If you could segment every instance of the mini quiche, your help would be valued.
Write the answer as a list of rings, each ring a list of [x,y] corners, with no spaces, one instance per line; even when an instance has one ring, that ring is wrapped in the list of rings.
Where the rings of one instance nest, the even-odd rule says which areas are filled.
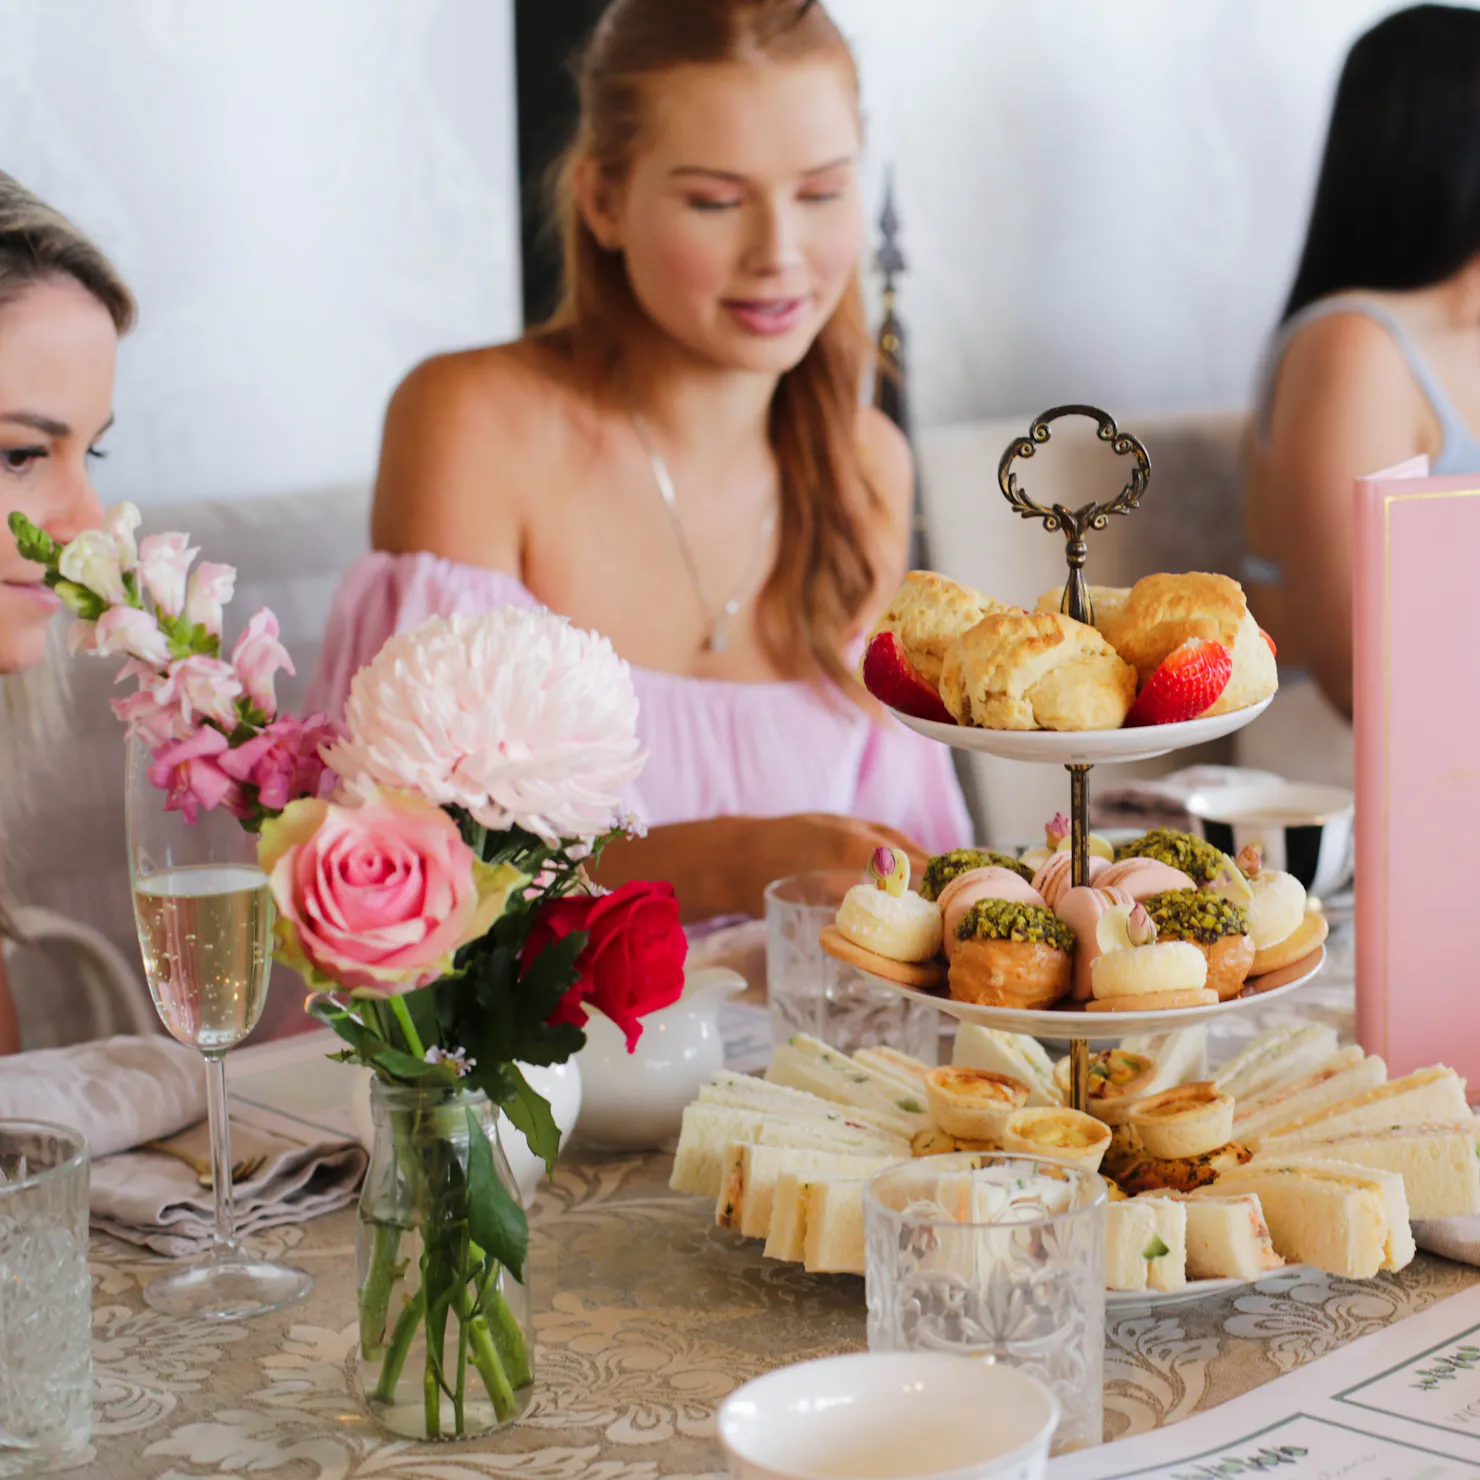
[[[1092,1114],[1093,1102],[1127,1099],[1142,1095],[1157,1075],[1159,1065],[1148,1055],[1120,1048],[1097,1051],[1089,1056],[1088,1087]],[[1070,1092],[1071,1059],[1067,1056],[1057,1062],[1054,1069],[1054,1083],[1067,1098]]]
[[[952,1137],[974,1141],[990,1141],[1000,1146],[1008,1117],[1027,1103],[1031,1089],[1021,1081],[993,1071],[957,1066],[935,1068],[926,1077],[926,1091],[930,1112],[937,1128]]]
[[[1129,1108],[1128,1123],[1136,1133],[1141,1147],[1148,1157],[1166,1160],[1197,1156],[1217,1150],[1232,1140],[1235,1105],[1234,1098],[1209,1081],[1180,1086],[1143,1098]]]
[[[1097,1172],[1111,1141],[1110,1128],[1086,1113],[1059,1107],[1037,1107],[1015,1111],[1007,1120],[1003,1137],[1003,1150],[1062,1161],[1080,1170]]]

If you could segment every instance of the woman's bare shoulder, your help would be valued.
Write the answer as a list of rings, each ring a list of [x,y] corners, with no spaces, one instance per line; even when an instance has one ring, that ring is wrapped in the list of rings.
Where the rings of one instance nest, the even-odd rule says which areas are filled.
[[[1363,407],[1371,405],[1417,404],[1422,397],[1402,349],[1387,328],[1375,318],[1354,308],[1327,313],[1302,326],[1293,336],[1281,357],[1272,391],[1274,407],[1305,406],[1317,401]]]
[[[393,394],[386,415],[372,519],[372,540],[377,548],[399,551],[419,550],[503,566],[519,555],[528,498],[545,480],[580,411],[580,397],[558,351],[540,340],[527,338],[513,343],[441,354],[421,362],[407,374]]]

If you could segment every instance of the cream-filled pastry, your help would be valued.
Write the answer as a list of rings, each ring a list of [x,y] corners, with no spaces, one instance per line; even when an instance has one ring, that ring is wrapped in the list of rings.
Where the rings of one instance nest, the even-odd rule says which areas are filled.
[[[996,865],[989,865],[957,876],[946,885],[936,900],[942,922],[944,950],[948,961],[954,954],[957,946],[956,931],[974,905],[984,900],[993,899],[1047,908],[1046,900],[1016,872]]]
[[[1097,932],[1098,922],[1107,911],[1118,906],[1131,907],[1136,901],[1122,889],[1080,886],[1070,888],[1059,893],[1055,911],[1074,933],[1076,941],[1072,980],[1072,994],[1076,1001],[1088,1001],[1092,996],[1092,965],[1101,953]]]
[[[849,942],[886,959],[901,962],[927,961],[939,953],[942,943],[942,923],[940,907],[908,889],[910,870],[908,856],[901,851],[883,847],[876,849],[869,863],[870,882],[850,887],[840,905],[834,923],[839,933]]]
[[[1035,870],[1040,869],[1056,852],[1072,851],[1072,836],[1070,820],[1062,813],[1057,813],[1045,826],[1045,843],[1028,849],[1022,855],[1022,862]],[[1114,849],[1107,840],[1098,834],[1091,833],[1089,837],[1089,850],[1091,857],[1099,857],[1110,863],[1114,860]]]
[[[1240,993],[1254,963],[1255,951],[1248,934],[1248,917],[1244,910],[1209,890],[1174,890],[1148,897],[1142,902],[1155,923],[1160,938],[1165,941],[1181,941],[1195,946],[1207,959],[1207,986],[1217,992],[1219,1000],[1229,1000]]]
[[[1186,942],[1158,942],[1155,923],[1142,905],[1119,905],[1105,912],[1096,925],[1096,938],[1101,953],[1094,961],[1091,972],[1093,1001],[1091,1011],[1139,1010],[1194,1005],[1217,1000],[1216,995],[1206,991],[1207,962],[1202,952]]]
[[[956,930],[957,946],[950,963],[949,986],[953,999],[987,1005],[1037,1009],[1048,1007],[1068,993],[1075,941],[1072,931],[1048,909],[996,900],[982,900],[972,907]]]
[[[1061,851],[1056,853],[1037,869],[1032,884],[1051,909],[1058,909],[1058,902],[1067,891],[1074,887],[1072,875],[1072,856],[1069,852]],[[1099,856],[1091,855],[1088,861],[1088,883],[1096,886],[1113,864]]]
[[[1181,870],[1158,860],[1141,857],[1127,857],[1109,866],[1094,882],[1101,888],[1120,888],[1139,902],[1154,894],[1195,887],[1193,879]]]
[[[1290,937],[1301,925],[1307,912],[1307,892],[1298,879],[1287,872],[1267,869],[1263,866],[1261,849],[1251,844],[1242,850],[1236,860],[1228,860],[1209,888],[1245,910],[1249,924],[1249,935],[1256,951],[1263,951]]]

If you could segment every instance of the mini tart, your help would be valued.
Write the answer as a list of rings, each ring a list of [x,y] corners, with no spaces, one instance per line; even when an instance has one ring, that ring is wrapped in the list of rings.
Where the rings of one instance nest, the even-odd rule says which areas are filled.
[[[973,1068],[948,1066],[930,1070],[925,1081],[928,1106],[937,1128],[951,1137],[972,1140],[986,1140],[1000,1146],[1004,1129],[1010,1116],[1025,1105],[1030,1095],[1029,1086],[1007,1075]]]
[[[898,895],[870,884],[858,884],[848,890],[837,911],[834,924],[839,933],[854,945],[894,961],[910,963],[929,961],[939,954],[942,942],[942,916],[938,906],[907,890]]]
[[[951,958],[948,978],[951,996],[956,1000],[986,1005],[1031,1009],[1047,1008],[1066,995],[1071,989],[1074,939],[1072,932],[1048,910],[1012,902],[985,899],[972,907],[957,929],[957,946]]]
[[[1089,1058],[1089,1097],[1091,1104],[1141,1095],[1157,1074],[1158,1066],[1149,1056],[1120,1048],[1112,1048],[1092,1053]],[[1067,1056],[1055,1063],[1053,1082],[1067,1098],[1070,1093],[1072,1059]]]
[[[1210,883],[1216,876],[1225,859],[1221,851],[1194,835],[1169,829],[1155,829],[1117,848],[1117,860],[1135,857],[1151,858],[1180,870],[1200,885]]]
[[[1204,890],[1176,890],[1150,896],[1142,904],[1156,925],[1158,941],[1184,941],[1197,946],[1207,958],[1206,987],[1215,992],[1220,1002],[1238,996],[1253,966],[1255,953],[1245,912],[1220,896]]]
[[[1325,914],[1313,910],[1306,913],[1300,925],[1291,935],[1273,945],[1255,953],[1250,975],[1259,976],[1288,967],[1316,950],[1327,938],[1329,927]]]
[[[1097,1172],[1111,1141],[1110,1128],[1086,1113],[1059,1107],[1036,1107],[1013,1112],[1007,1120],[1002,1140],[1004,1151],[1050,1158],[1065,1162],[1080,1170]]]
[[[1141,1099],[1131,1108],[1128,1119],[1148,1157],[1159,1159],[1173,1159],[1198,1156],[1215,1150],[1232,1140],[1235,1104],[1233,1097],[1221,1091],[1211,1081],[1184,1085]]]
[[[1031,884],[1035,872],[1015,857],[984,849],[959,849],[929,858],[920,886],[920,894],[925,900],[934,901],[947,884],[960,875],[975,869],[991,866],[1007,868]]]

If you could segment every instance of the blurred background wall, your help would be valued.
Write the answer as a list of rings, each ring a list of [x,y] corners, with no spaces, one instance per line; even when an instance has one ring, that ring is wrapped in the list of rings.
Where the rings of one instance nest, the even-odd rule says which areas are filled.
[[[0,0],[0,164],[75,218],[112,252],[142,299],[143,324],[125,348],[104,495],[147,502],[285,491],[370,477],[385,398],[401,374],[426,353],[517,334],[522,317],[514,0]],[[1036,411],[1059,400],[1095,400],[1122,413],[1243,404],[1258,352],[1292,275],[1336,71],[1350,39],[1395,4],[1364,0],[832,0],[834,13],[856,43],[865,78],[871,207],[883,164],[893,164],[910,268],[900,303],[910,334],[916,422],[927,425]],[[540,7],[585,6],[587,0],[534,0]]]

